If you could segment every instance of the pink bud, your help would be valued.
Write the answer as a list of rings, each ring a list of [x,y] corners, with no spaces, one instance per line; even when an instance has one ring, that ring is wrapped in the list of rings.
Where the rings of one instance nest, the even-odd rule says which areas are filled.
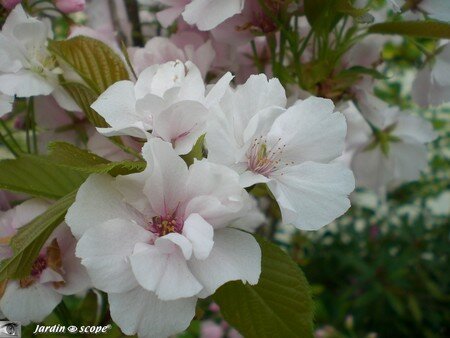
[[[15,6],[21,2],[21,0],[1,0],[1,3],[3,7],[9,10],[13,9]]]
[[[208,321],[203,322],[201,326],[201,338],[222,338],[224,333],[223,330],[219,325],[212,321],[208,320]]]
[[[56,0],[55,2],[55,6],[62,12],[67,14],[76,12],[83,11],[85,7],[85,0]]]

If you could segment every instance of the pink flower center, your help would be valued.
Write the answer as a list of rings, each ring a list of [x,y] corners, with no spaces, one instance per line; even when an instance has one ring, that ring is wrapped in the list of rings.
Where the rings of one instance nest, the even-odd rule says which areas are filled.
[[[47,267],[48,266],[47,259],[43,256],[39,256],[35,261],[32,266],[32,267],[30,275],[24,278],[20,279],[19,283],[21,288],[26,288],[32,285],[37,281],[38,281],[42,273]]]
[[[182,219],[173,215],[167,215],[165,216],[157,216],[153,217],[151,222],[149,222],[148,229],[159,237],[164,236],[170,233],[181,233],[184,223]]]
[[[270,148],[267,147],[266,140],[262,136],[259,138],[255,138],[251,146],[247,152],[247,163],[248,169],[255,173],[257,173],[267,177],[279,168],[283,151],[285,145],[281,145],[281,137],[275,145]]]

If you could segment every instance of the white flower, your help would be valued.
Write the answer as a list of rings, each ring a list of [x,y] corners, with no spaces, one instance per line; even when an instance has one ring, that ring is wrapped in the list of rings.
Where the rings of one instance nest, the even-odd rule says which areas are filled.
[[[431,62],[427,63],[424,68],[419,71],[413,84],[412,93],[413,100],[422,107],[437,106],[450,101],[450,44],[446,44]]]
[[[286,99],[284,90],[277,79],[267,80],[266,75],[250,76],[248,81],[234,90],[230,89],[220,102],[220,108],[216,111],[217,118],[211,122],[206,135],[206,142],[209,160],[229,166],[239,173],[242,186],[247,187],[257,183],[266,183],[275,197],[280,207],[284,223],[290,223],[301,229],[311,230],[320,228],[344,213],[351,206],[347,196],[354,188],[354,180],[351,171],[339,164],[329,163],[342,154],[346,130],[345,118],[339,113],[333,113],[334,107],[332,101],[313,97],[298,102],[287,110],[285,109]]]
[[[445,0],[421,0],[412,2],[412,7],[408,4],[406,0],[390,0],[390,2],[393,7],[395,11],[400,12],[405,3],[408,7],[407,8],[412,10],[413,12],[420,11],[426,14],[431,18],[437,20],[446,22],[450,22],[450,2]]]
[[[386,103],[371,95],[366,93],[364,97],[360,97],[361,112],[374,128],[372,136],[368,141],[361,144],[356,152],[352,161],[352,166],[358,186],[370,188],[382,196],[387,188],[394,187],[401,183],[418,179],[421,171],[427,167],[427,150],[425,144],[435,139],[436,135],[430,123],[421,118],[402,112],[396,107],[389,107]]]
[[[157,0],[161,3],[170,7],[157,13],[157,17],[163,26],[167,27],[175,21],[181,14],[186,22],[192,25],[196,25],[199,30],[206,31],[214,28],[227,19],[237,14],[242,12],[244,6],[245,0],[228,0],[226,1],[220,0]]]
[[[30,321],[40,322],[51,313],[61,300],[63,295],[72,295],[87,289],[90,284],[86,271],[81,265],[79,259],[75,257],[75,240],[66,225],[62,224],[57,228],[44,245],[38,257],[35,261],[29,276],[19,280],[9,280],[0,301],[0,309],[9,320],[19,321],[26,326]],[[32,199],[21,204],[14,208],[0,215],[0,224],[2,228],[1,241],[9,241],[19,228],[29,222],[48,208],[48,203],[37,199]],[[9,229],[6,234],[5,229]]]
[[[243,280],[255,285],[258,281],[261,267],[261,252],[255,239],[249,234],[226,226],[241,215],[249,195],[240,187],[238,175],[230,169],[204,160],[196,162],[188,168],[167,142],[155,138],[148,141],[143,148],[143,155],[149,165],[144,172],[115,178],[105,175],[92,175],[79,189],[76,201],[67,213],[66,220],[75,235],[80,237],[76,252],[86,267],[96,287],[108,293],[112,318],[121,328],[124,333],[142,336],[167,336],[185,329],[194,315],[197,298],[209,296],[220,286],[230,280]]]
[[[8,95],[16,95],[20,97],[26,97],[38,95],[47,95],[51,93],[57,85],[57,75],[59,71],[55,64],[55,60],[47,50],[47,39],[51,37],[52,33],[50,28],[47,24],[27,15],[20,4],[8,16],[0,34],[0,91]]]
[[[118,81],[110,87],[92,104],[92,108],[105,118],[112,128],[98,128],[99,132],[107,136],[118,135],[128,135],[141,138],[158,137],[172,144],[178,154],[185,154],[189,152],[199,137],[205,132],[206,122],[210,115],[209,108],[217,103],[231,80],[231,74],[227,73],[205,96],[205,85],[197,67],[189,61],[184,64],[179,61],[174,61],[159,65],[155,65],[148,68],[141,73],[136,84],[130,81]]]
[[[11,112],[13,103],[14,101],[14,97],[0,93],[0,118],[6,114],[10,112]]]

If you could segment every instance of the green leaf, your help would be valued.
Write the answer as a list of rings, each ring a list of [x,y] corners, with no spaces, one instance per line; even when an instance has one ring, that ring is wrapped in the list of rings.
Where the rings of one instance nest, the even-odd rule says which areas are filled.
[[[20,228],[15,236],[11,240],[10,244],[13,250],[13,256],[1,262],[0,267],[0,282],[8,278],[14,279],[18,279],[26,277],[30,274],[31,268],[43,245],[57,226],[63,222],[67,210],[74,201],[76,195],[76,191],[70,193],[56,202],[51,206],[42,214],[26,225]]]
[[[415,37],[426,38],[446,39],[450,39],[450,24],[442,22],[428,21],[403,21],[401,22],[388,22],[376,24],[369,27],[368,31],[369,33],[392,34],[396,34]]]
[[[203,157],[203,149],[205,134],[201,136],[200,136],[196,142],[192,149],[188,154],[180,156],[183,158],[187,165],[190,165],[194,163],[194,159],[201,160]]]
[[[49,146],[50,153],[49,160],[61,166],[87,173],[108,173],[113,176],[130,174],[142,171],[146,168],[146,163],[142,161],[128,161],[112,162],[88,151],[79,148],[71,144],[64,142],[52,142]]]
[[[226,321],[237,329],[247,338],[277,338],[300,337],[304,338],[313,337],[313,303],[309,285],[300,268],[292,261],[288,255],[275,245],[257,237],[262,251],[262,273],[258,284],[253,286],[237,281],[227,283],[218,290],[213,297],[219,306]]]
[[[368,75],[376,79],[387,79],[387,77],[375,69],[371,68],[367,68],[362,66],[354,66],[352,67],[344,70],[338,74],[338,77],[345,77],[355,75]]]
[[[324,11],[329,3],[328,0],[304,0],[304,9],[306,17],[310,25],[313,27],[320,17],[322,16]]]
[[[128,72],[125,65],[120,57],[108,46],[104,43],[98,40],[84,36],[78,36],[67,40],[59,41],[49,41],[49,50],[56,56],[60,58],[72,67],[81,77],[90,88],[98,95],[105,91],[109,86],[118,81],[129,79]]]
[[[87,175],[71,169],[62,167],[50,162],[47,157],[43,156],[29,155],[24,155],[16,159],[11,159],[0,161],[0,189],[4,189],[12,191],[26,193],[34,196],[55,199],[61,198],[79,187],[87,177]]]
[[[91,89],[82,84],[77,83],[73,82],[69,82],[62,85],[64,88],[75,101],[79,107],[83,110],[90,123],[97,127],[109,127],[103,117],[101,116],[90,107],[93,102],[98,98],[98,95]]]

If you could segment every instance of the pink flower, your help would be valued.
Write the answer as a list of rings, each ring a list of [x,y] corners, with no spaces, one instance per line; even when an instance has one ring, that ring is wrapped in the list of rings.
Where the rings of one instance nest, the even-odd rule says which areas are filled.
[[[67,14],[76,12],[83,11],[85,7],[85,0],[56,0],[55,2],[55,6],[62,12]]]

